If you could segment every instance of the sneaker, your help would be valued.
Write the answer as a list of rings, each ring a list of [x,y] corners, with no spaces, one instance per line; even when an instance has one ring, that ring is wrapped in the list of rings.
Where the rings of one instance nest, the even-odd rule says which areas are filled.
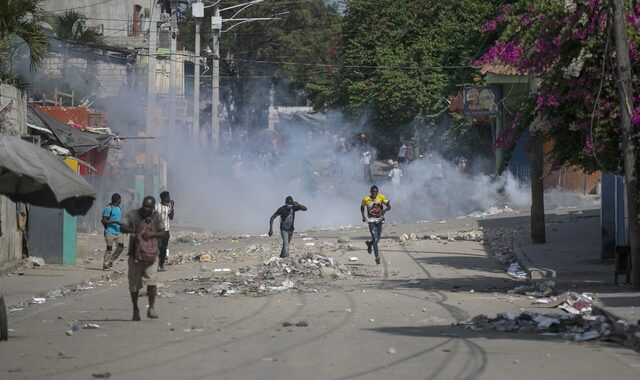
[[[159,317],[156,313],[153,308],[149,308],[147,312],[147,317],[151,319],[155,319]]]
[[[156,271],[160,272],[164,272],[167,270],[163,267],[158,267],[158,270]]]
[[[369,241],[365,241],[365,242],[367,246],[367,251],[370,255],[372,252],[372,243]]]
[[[378,256],[376,256],[375,259],[376,264],[379,265],[380,263],[380,257]]]
[[[110,270],[110,266],[108,264],[104,264],[102,269],[104,270],[102,271],[108,271]]]
[[[133,321],[139,321],[141,320],[140,316],[139,309],[134,309],[133,314],[132,322]]]

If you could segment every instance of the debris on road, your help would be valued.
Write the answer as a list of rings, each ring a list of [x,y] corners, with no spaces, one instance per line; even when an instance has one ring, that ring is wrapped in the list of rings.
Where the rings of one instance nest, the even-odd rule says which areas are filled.
[[[617,342],[635,349],[640,349],[640,325],[629,325],[624,321],[616,319],[609,314],[599,309],[584,306],[582,314],[541,314],[533,312],[512,312],[500,313],[494,318],[481,314],[458,324],[472,330],[481,331],[515,332],[528,333],[542,333],[546,335],[557,335],[566,340],[579,341],[587,341],[596,340]],[[574,305],[582,302],[583,298],[575,300]]]
[[[518,286],[508,291],[508,294],[519,294],[542,298],[549,297],[556,294],[555,288],[556,284],[554,280],[547,280],[542,282],[525,285]],[[538,303],[547,303],[543,301]]]
[[[23,266],[26,268],[32,268],[30,269],[37,268],[41,268],[45,267],[45,261],[43,258],[34,256],[30,256],[24,260],[24,262]]]

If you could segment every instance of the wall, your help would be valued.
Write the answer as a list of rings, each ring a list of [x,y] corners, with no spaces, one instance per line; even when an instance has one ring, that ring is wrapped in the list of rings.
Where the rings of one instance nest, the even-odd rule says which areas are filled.
[[[17,205],[4,196],[0,196],[0,267],[19,261],[22,257],[22,233],[18,230],[17,211]],[[0,132],[4,134],[19,135],[26,134],[27,103],[25,97],[20,90],[8,85],[0,84],[0,109],[8,110],[4,107],[10,104],[11,110],[0,116],[1,123]]]
[[[85,95],[99,98],[103,98],[119,95],[123,89],[128,88],[129,84],[129,72],[126,65],[119,63],[113,63],[97,60],[89,63],[89,67],[86,59],[77,57],[67,59],[68,74],[66,79],[75,91],[75,96],[74,105],[77,105]],[[50,53],[48,57],[43,61],[40,72],[50,78],[61,78],[63,74],[64,60],[62,54]],[[46,94],[51,97],[54,94]]]
[[[140,5],[143,9],[148,8],[150,4],[150,0],[113,0],[106,2],[103,0],[45,0],[41,2],[41,7],[48,12],[59,13],[67,9],[74,9],[85,14],[88,19],[88,25],[103,30],[104,37],[126,37],[132,34],[133,28],[133,21],[134,5]]]

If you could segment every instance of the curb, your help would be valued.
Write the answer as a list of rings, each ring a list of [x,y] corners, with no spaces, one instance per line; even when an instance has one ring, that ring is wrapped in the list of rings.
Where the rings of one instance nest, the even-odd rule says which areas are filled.
[[[523,246],[530,243],[524,243],[524,238],[516,238],[514,242],[514,250],[513,250],[515,258],[522,267],[529,275],[532,281],[552,280],[557,278],[557,273],[555,270],[548,268],[537,268],[527,255]],[[633,321],[628,320],[625,318],[621,317],[601,303],[596,297],[592,305],[595,308],[599,309],[609,315],[612,319],[625,321],[633,325]]]
[[[514,248],[513,252],[515,257],[518,262],[527,273],[531,280],[549,280],[557,278],[557,273],[555,270],[548,268],[537,267],[531,260],[527,255],[522,245],[527,245],[530,243],[524,243],[522,238],[516,238],[514,242]]]
[[[19,268],[22,263],[22,260],[18,260],[0,265],[0,276],[4,276],[14,271]]]

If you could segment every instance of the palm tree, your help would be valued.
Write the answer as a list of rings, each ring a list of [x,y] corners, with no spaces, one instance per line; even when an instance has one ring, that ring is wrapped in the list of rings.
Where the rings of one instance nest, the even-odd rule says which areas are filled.
[[[102,42],[102,36],[92,29],[87,26],[87,18],[85,14],[74,10],[67,10],[61,14],[53,17],[52,24],[54,31],[59,38],[71,43],[75,42],[83,44],[96,44]]]
[[[46,36],[40,23],[44,15],[42,10],[39,5],[40,0],[0,0],[0,80],[7,81],[12,81],[16,79],[12,74],[11,65],[14,54],[19,47],[26,45],[29,51],[30,57],[30,67],[32,71],[36,69],[38,65],[45,57],[48,51],[48,42]]]

